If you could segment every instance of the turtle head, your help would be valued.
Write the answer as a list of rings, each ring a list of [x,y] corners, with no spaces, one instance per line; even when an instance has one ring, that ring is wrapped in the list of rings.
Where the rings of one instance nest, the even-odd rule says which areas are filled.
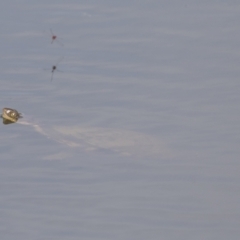
[[[3,108],[1,117],[3,118],[3,123],[6,124],[13,123],[17,122],[19,118],[22,118],[21,112],[20,114],[17,110],[9,108]]]

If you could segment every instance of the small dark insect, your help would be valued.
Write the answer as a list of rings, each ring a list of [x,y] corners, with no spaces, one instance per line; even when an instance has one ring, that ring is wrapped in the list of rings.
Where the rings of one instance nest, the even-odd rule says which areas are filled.
[[[52,66],[52,68],[51,73],[52,71],[51,78],[51,82],[53,79],[53,75],[55,70],[61,72],[61,71],[57,69],[58,64],[62,61],[64,57],[61,57],[56,64]]]
[[[55,71],[57,67],[55,65],[53,66],[52,67],[52,74],[54,71],[54,69]]]
[[[43,70],[47,71],[51,71],[51,82],[53,80],[53,76],[55,71],[61,72],[63,72],[57,69],[59,68],[57,68],[59,63],[65,58],[63,57],[59,58],[59,59],[55,65],[54,65],[50,68],[44,68]]]
[[[51,40],[52,38],[51,45],[55,40],[59,45],[64,46],[64,44],[58,40],[59,38],[53,33],[52,29],[50,29],[51,35]]]
[[[17,122],[19,118],[22,118],[21,112],[20,114],[17,110],[9,108],[3,108],[1,118],[3,118],[3,124],[8,124]]]

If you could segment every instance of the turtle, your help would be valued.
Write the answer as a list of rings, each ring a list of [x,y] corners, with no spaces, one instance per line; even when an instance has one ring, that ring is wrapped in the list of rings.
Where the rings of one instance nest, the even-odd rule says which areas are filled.
[[[3,120],[3,124],[7,124],[16,123],[20,117],[21,118],[22,118],[22,114],[17,111],[17,110],[10,108],[5,107],[5,108],[2,109],[2,113],[1,117]]]
[[[1,117],[3,118],[3,124],[19,123],[19,124],[33,127],[35,131],[46,137],[69,147],[78,148],[87,151],[103,151],[119,153],[120,155],[129,156],[133,155],[140,156],[170,156],[168,149],[164,145],[159,139],[143,134],[133,131],[118,129],[108,128],[104,128],[81,126],[55,126],[51,128],[47,128],[26,119],[19,121],[18,120],[24,116],[16,110],[11,108],[3,108]]]

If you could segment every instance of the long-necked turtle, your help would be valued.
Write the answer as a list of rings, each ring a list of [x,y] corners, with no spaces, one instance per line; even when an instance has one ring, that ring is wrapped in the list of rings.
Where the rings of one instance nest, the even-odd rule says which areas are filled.
[[[80,126],[54,126],[53,128],[49,128],[45,129],[38,124],[31,121],[25,120],[18,121],[19,118],[22,118],[22,114],[17,111],[17,110],[9,108],[4,108],[1,115],[4,124],[17,123],[33,127],[35,131],[43,135],[48,138],[56,141],[67,146],[82,149],[86,151],[92,151],[103,150],[120,153],[122,155],[150,156],[170,156],[169,152],[161,141],[153,137],[132,131],[123,130],[119,129],[105,128],[88,127]]]

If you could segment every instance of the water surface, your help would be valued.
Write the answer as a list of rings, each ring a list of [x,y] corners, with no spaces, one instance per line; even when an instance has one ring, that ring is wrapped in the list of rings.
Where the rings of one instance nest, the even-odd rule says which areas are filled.
[[[240,218],[239,169],[240,118],[239,109],[239,26],[240,6],[237,1],[155,1],[67,1],[47,1],[35,2],[26,0],[19,2],[13,0],[1,6],[1,50],[0,65],[1,77],[0,98],[1,106],[14,108],[25,114],[21,124],[0,125],[0,181],[1,185],[0,206],[0,225],[1,239],[110,239],[238,239]],[[51,44],[50,27],[64,45],[55,42]],[[65,59],[58,64],[51,83],[51,68],[61,57]]]

